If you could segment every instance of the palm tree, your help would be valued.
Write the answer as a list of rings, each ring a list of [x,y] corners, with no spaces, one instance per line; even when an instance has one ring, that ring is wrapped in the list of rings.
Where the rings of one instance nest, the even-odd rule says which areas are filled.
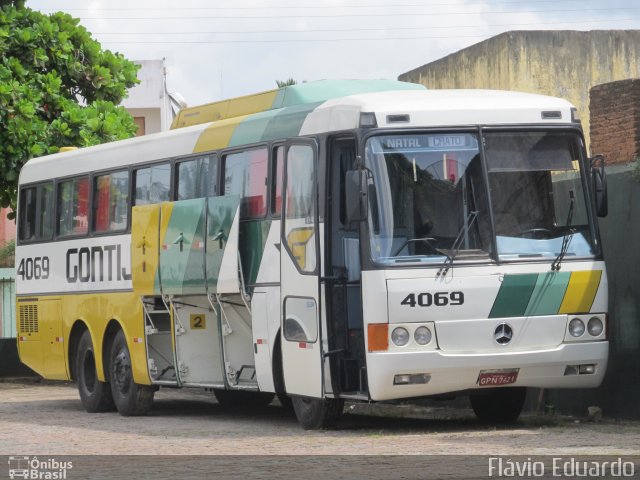
[[[284,81],[278,80],[276,80],[276,85],[277,83],[278,88],[282,88],[287,86],[296,85],[297,83],[297,81],[292,78],[288,78],[290,79]]]

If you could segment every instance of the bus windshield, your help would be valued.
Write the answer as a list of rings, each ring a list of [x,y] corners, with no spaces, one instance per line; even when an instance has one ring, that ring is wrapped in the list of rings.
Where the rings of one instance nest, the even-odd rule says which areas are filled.
[[[487,261],[490,257],[502,261],[553,258],[589,257],[594,255],[593,236],[589,224],[579,162],[581,149],[579,137],[574,133],[536,131],[532,132],[494,131],[483,134],[486,171],[483,167],[478,133],[458,132],[374,136],[367,140],[365,162],[371,173],[369,184],[369,235],[373,261],[384,264],[425,263],[439,264],[445,261]],[[493,228],[489,208],[493,209]]]

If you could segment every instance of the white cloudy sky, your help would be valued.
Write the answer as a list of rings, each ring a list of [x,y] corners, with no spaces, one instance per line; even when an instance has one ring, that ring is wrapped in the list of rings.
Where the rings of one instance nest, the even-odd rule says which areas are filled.
[[[507,30],[563,29],[572,30],[618,29],[640,29],[640,0],[290,0],[84,0],[28,0],[27,6],[46,13],[61,9],[81,19],[81,23],[108,49],[121,52],[131,60],[166,59],[169,90],[180,92],[190,105],[198,104],[275,88],[275,80],[295,79],[299,81],[345,78],[396,78],[400,74]]]

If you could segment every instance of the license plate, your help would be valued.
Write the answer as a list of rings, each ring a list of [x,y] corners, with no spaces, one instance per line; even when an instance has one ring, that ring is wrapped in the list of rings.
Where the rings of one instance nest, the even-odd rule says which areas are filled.
[[[497,386],[501,386],[515,383],[518,376],[519,369],[503,369],[499,370],[481,370],[478,377],[477,384],[482,387]]]

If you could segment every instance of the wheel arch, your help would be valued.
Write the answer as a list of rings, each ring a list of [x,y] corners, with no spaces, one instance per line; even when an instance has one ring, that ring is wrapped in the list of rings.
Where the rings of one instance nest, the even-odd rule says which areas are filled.
[[[286,387],[284,381],[284,375],[282,361],[281,328],[278,328],[277,333],[276,333],[273,346],[271,363],[274,387],[276,394],[286,394]]]
[[[77,380],[76,369],[76,360],[78,345],[81,338],[85,331],[89,331],[93,343],[95,344],[94,337],[85,321],[81,319],[77,319],[73,324],[69,334],[68,348],[67,353],[70,378],[72,380]]]

